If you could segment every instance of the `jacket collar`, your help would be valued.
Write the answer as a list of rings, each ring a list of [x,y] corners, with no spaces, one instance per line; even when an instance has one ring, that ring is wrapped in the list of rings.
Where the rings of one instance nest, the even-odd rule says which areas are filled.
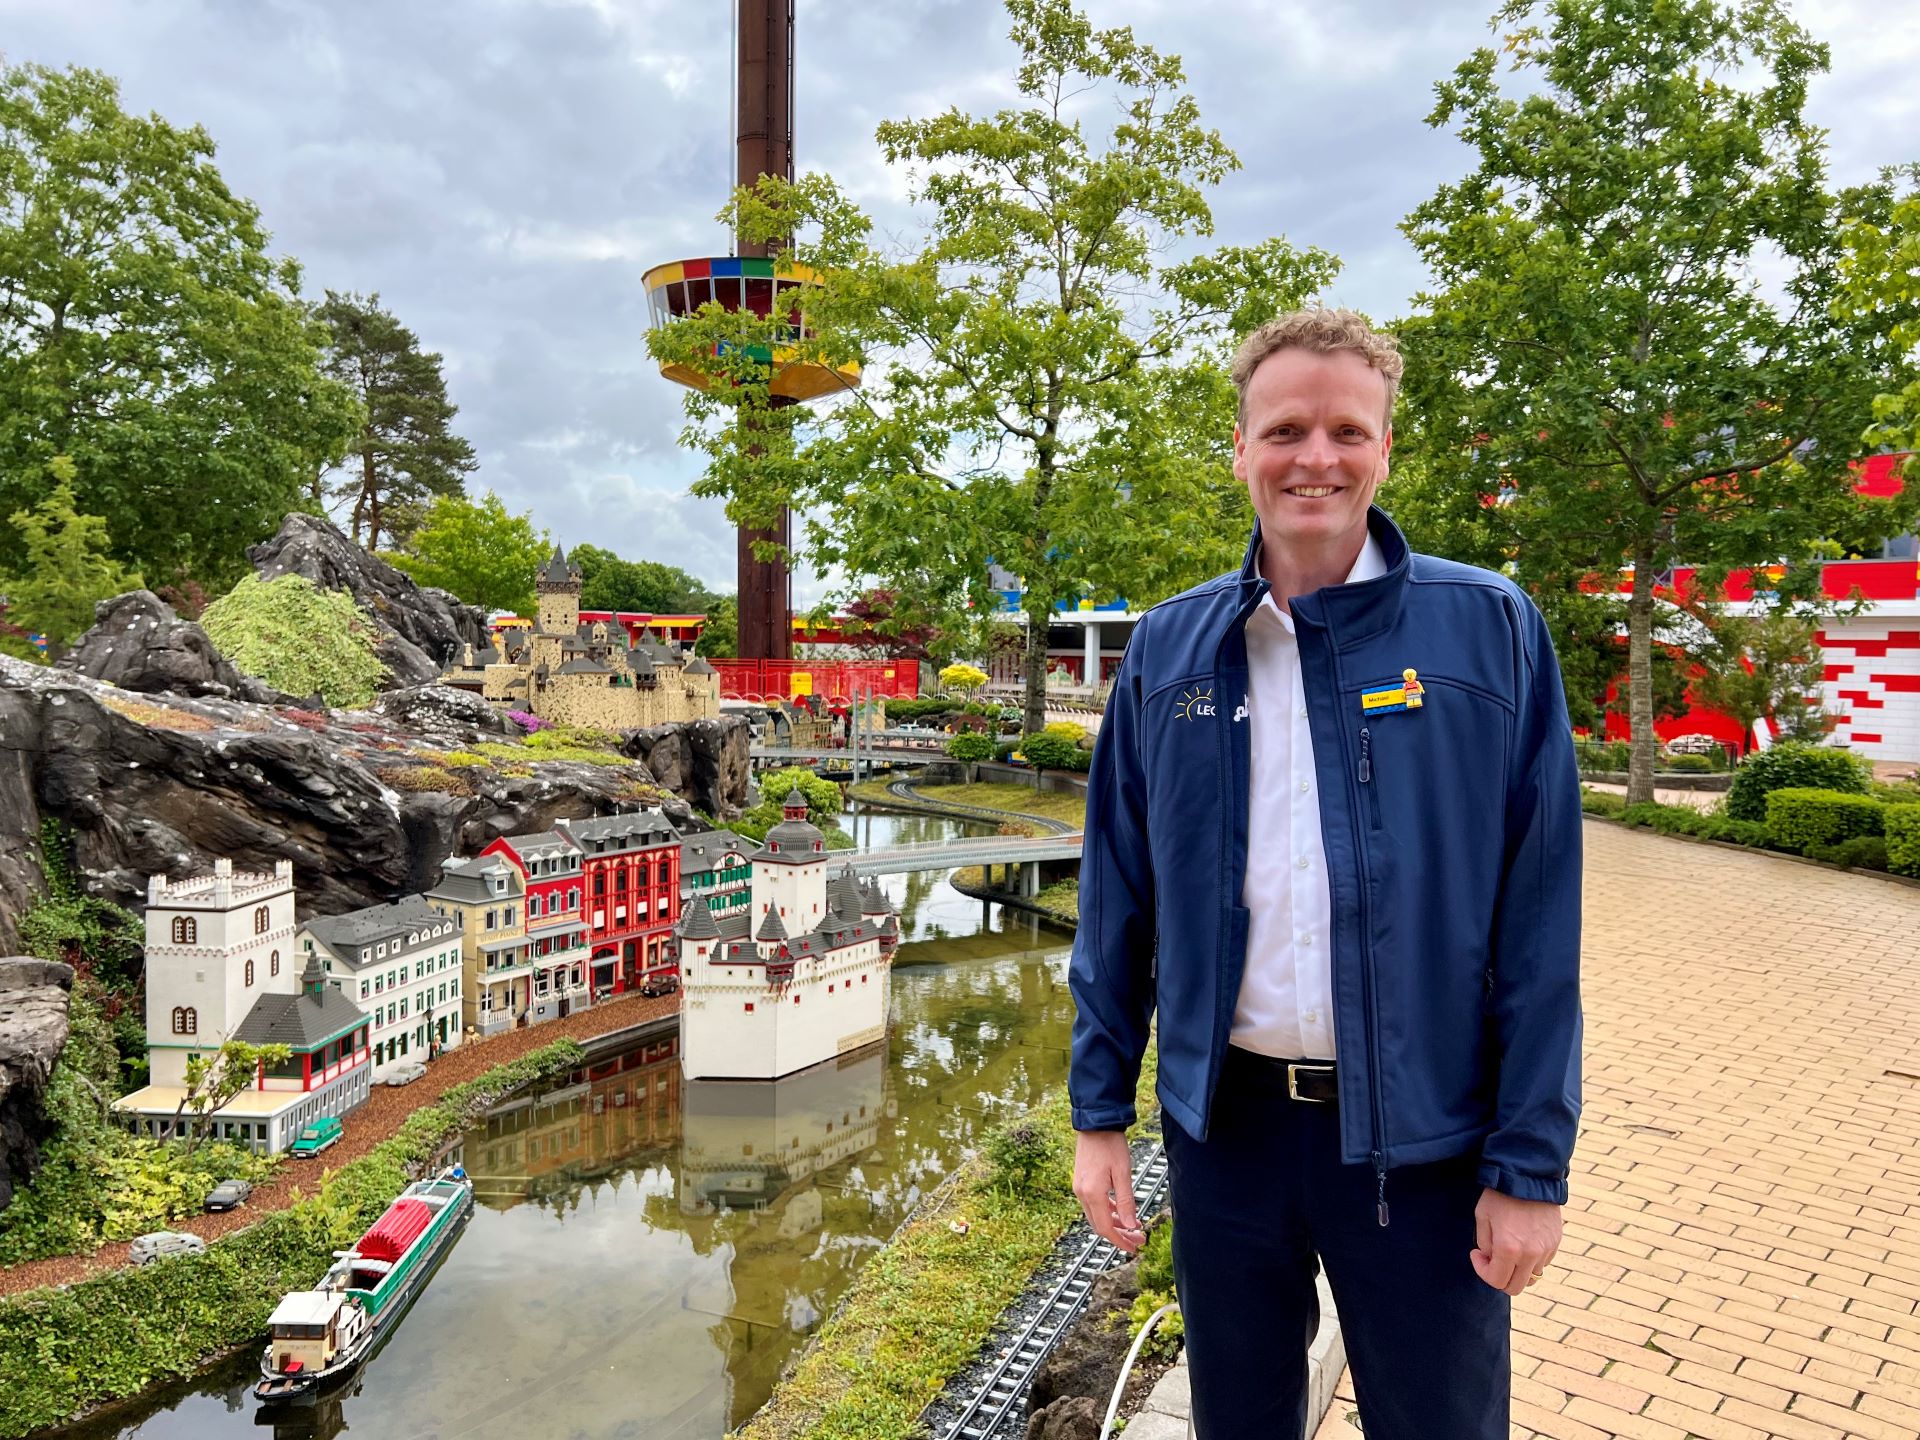
[[[1288,597],[1289,612],[1311,626],[1330,627],[1340,647],[1385,631],[1397,620],[1410,568],[1411,551],[1403,534],[1385,512],[1376,505],[1369,508],[1367,525],[1386,562],[1386,573],[1374,579],[1324,587],[1304,596]],[[1239,576],[1243,595],[1264,593],[1267,587],[1257,568],[1263,536],[1257,518]]]

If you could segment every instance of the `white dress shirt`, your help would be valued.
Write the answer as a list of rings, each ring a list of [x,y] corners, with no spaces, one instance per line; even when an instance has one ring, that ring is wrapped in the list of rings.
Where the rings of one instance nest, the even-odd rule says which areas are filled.
[[[1249,673],[1248,702],[1251,748],[1248,851],[1242,901],[1250,912],[1245,965],[1232,1024],[1230,1043],[1258,1053],[1288,1059],[1335,1059],[1330,943],[1331,901],[1322,837],[1313,750],[1293,620],[1269,593],[1245,625]],[[1387,573],[1384,556],[1370,532],[1346,582],[1369,581]]]

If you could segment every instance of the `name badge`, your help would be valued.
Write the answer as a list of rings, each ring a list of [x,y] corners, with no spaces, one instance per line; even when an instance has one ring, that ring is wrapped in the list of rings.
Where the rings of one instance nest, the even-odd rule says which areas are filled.
[[[1364,691],[1361,697],[1363,714],[1370,715],[1423,708],[1425,695],[1424,688],[1418,679],[1416,670],[1409,668],[1403,671],[1403,684],[1395,687]]]

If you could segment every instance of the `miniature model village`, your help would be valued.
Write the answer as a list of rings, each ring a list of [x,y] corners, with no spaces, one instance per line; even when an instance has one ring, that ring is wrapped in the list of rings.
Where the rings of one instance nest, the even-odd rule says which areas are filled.
[[[188,1062],[230,1040],[285,1046],[289,1055],[209,1118],[215,1134],[265,1152],[282,1152],[316,1119],[343,1116],[368,1098],[372,1084],[477,1037],[557,1019],[634,989],[653,996],[682,989],[682,1051],[689,1078],[777,1078],[875,1042],[885,1035],[889,968],[900,937],[897,916],[876,885],[830,864],[825,840],[798,792],[785,798],[783,817],[758,847],[726,830],[681,831],[658,809],[557,823],[550,831],[498,837],[476,855],[448,860],[436,885],[385,904],[298,921],[291,864],[252,874],[218,859],[211,874],[149,878],[146,900],[146,1018],[151,1083],[114,1103],[126,1123],[153,1134],[170,1133],[188,1089]],[[718,678],[705,662],[643,634],[629,645],[619,625],[579,623],[580,574],[558,549],[540,575],[538,623],[506,654],[466,652],[443,681],[556,723],[631,728],[716,715]]]
[[[291,1054],[210,1118],[220,1136],[268,1152],[282,1151],[314,1119],[346,1115],[398,1065],[430,1059],[470,1037],[552,1020],[629,990],[682,992],[682,1053],[689,1078],[775,1078],[876,1042],[885,1034],[889,969],[900,938],[897,915],[878,887],[833,864],[798,792],[786,797],[782,820],[758,847],[724,830],[680,834],[659,810],[559,823],[548,832],[500,837],[474,857],[449,860],[438,885],[387,904],[297,922],[292,867],[282,860],[271,873],[245,873],[221,859],[210,874],[174,881],[152,876],[146,898],[147,1024],[152,1083],[115,1103],[129,1123],[158,1135],[173,1123],[185,1093],[187,1061],[230,1038],[285,1046]]]

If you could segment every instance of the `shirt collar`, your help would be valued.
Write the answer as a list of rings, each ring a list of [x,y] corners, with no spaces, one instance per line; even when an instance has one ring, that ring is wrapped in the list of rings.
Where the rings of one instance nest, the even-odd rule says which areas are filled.
[[[1370,529],[1344,583],[1352,584],[1375,580],[1385,575],[1389,568],[1380,545]],[[1293,628],[1290,615],[1280,609],[1274,593],[1270,590],[1261,602],[1260,611],[1280,620],[1290,633]]]

